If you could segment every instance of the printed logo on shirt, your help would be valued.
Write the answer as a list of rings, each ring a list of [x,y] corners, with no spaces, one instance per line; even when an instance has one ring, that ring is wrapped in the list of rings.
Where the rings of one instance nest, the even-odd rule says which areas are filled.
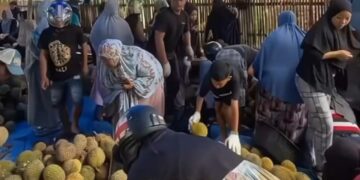
[[[49,44],[49,51],[51,59],[55,67],[55,70],[58,72],[65,72],[67,71],[67,67],[65,65],[70,61],[71,57],[71,49],[65,45],[63,44],[58,40],[54,41]]]
[[[216,98],[220,98],[225,97],[231,95],[232,95],[232,91],[231,91],[227,93],[224,93],[217,95],[213,92],[213,93],[215,97]]]

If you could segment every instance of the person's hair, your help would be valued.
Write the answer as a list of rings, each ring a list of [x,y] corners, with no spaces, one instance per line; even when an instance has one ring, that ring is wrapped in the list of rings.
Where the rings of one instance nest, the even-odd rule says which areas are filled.
[[[17,1],[12,1],[8,4],[11,5],[17,6]]]

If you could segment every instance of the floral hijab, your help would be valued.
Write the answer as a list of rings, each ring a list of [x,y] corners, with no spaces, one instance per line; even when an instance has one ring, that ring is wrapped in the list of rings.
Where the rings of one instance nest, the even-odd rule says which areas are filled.
[[[129,46],[123,45],[121,41],[116,39],[105,39],[100,45],[98,50],[100,62],[99,69],[99,80],[104,90],[101,95],[103,98],[105,104],[111,103],[119,96],[120,111],[124,112],[132,106],[138,104],[138,98],[148,98],[153,95],[158,86],[164,82],[163,76],[162,67],[157,59],[153,55],[142,49],[135,46]],[[106,66],[102,57],[110,57],[120,65],[113,69]],[[134,88],[131,90],[124,90],[123,85],[124,79],[128,79],[134,83]]]

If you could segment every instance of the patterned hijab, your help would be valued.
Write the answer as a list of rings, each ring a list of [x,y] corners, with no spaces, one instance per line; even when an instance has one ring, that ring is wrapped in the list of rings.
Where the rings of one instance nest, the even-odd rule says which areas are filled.
[[[125,112],[129,107],[138,104],[138,98],[149,98],[155,91],[159,84],[163,84],[163,76],[162,67],[158,61],[153,55],[142,49],[135,46],[129,46],[123,45],[121,41],[116,39],[105,39],[100,45],[98,50],[99,54],[100,64],[98,68],[100,68],[99,75],[100,75],[101,85],[107,90],[101,93],[105,103],[111,103],[118,95],[119,97],[120,111]],[[119,65],[113,69],[106,66],[104,62],[106,57],[109,57]],[[126,90],[122,87],[125,79],[132,81],[134,84],[134,90]]]

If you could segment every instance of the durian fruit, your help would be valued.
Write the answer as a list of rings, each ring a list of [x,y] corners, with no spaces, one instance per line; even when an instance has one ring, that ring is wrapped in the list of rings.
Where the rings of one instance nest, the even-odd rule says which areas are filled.
[[[46,154],[43,159],[43,161],[46,167],[47,166],[51,164],[56,164],[56,160],[54,156],[50,154]]]
[[[10,161],[5,160],[1,160],[0,163],[0,179],[3,179],[8,176],[12,174],[12,172],[15,168],[15,163],[14,163]]]
[[[42,152],[44,152],[47,147],[47,145],[43,142],[39,142],[35,144],[33,148],[33,150],[38,150]]]
[[[73,143],[66,142],[64,142],[60,144],[59,143],[55,150],[56,158],[58,161],[63,162],[67,161],[68,160],[72,159],[76,156],[77,152],[75,145],[71,144]]]
[[[289,160],[284,160],[281,164],[282,166],[290,170],[295,173],[297,172],[297,169],[294,163],[293,163]]]
[[[101,134],[97,134],[95,137],[95,139],[100,145],[100,142],[104,140],[105,139],[110,139],[108,138],[113,139],[111,137],[103,133],[99,133]]]
[[[252,147],[250,151],[252,153],[256,154],[261,157],[262,157],[262,154],[260,150],[254,147]]]
[[[85,149],[88,153],[89,152],[94,149],[97,148],[98,148],[98,143],[95,138],[96,137],[87,137],[87,145]]]
[[[45,167],[42,161],[38,159],[37,159],[33,161],[26,167],[24,172],[23,175],[24,180],[36,180],[40,179],[42,172]]]
[[[309,176],[302,172],[297,172],[296,175],[296,180],[311,180]]]
[[[2,126],[0,126],[0,135],[1,133],[0,140],[0,147],[2,147],[6,142],[9,136],[9,132],[8,132],[7,128],[6,128]]]
[[[55,155],[55,148],[53,144],[52,145],[48,145],[44,151],[45,154],[48,154]]]
[[[78,159],[71,159],[66,161],[65,161],[62,166],[66,174],[68,175],[72,173],[79,173],[81,169],[82,164],[81,163]]]
[[[26,167],[33,161],[37,159],[40,160],[42,160],[42,155],[37,152],[39,151],[33,151],[27,150],[25,151],[24,151],[19,155],[17,160],[16,163],[17,168],[17,172],[22,174]]]
[[[66,178],[66,180],[84,180],[84,178],[78,171],[77,173],[73,173],[69,174]]]
[[[113,151],[113,147],[114,147],[116,143],[115,142],[112,138],[108,137],[109,138],[103,138],[100,142],[100,147],[105,153],[107,159],[111,160],[112,158]]]
[[[95,180],[95,171],[91,166],[87,165],[83,166],[80,172],[80,173],[84,178],[84,180]]]
[[[88,153],[87,160],[88,164],[95,168],[97,168],[103,165],[105,161],[105,155],[104,151],[100,148],[96,148],[94,149]]]
[[[55,150],[54,145],[50,145],[48,146],[47,146],[44,152],[46,153],[44,154],[48,154],[55,155]]]
[[[43,180],[65,180],[66,176],[64,171],[60,166],[55,164],[52,164],[48,166],[44,169],[43,174]]]
[[[262,168],[264,168],[266,170],[270,171],[273,167],[274,165],[271,159],[267,157],[264,157],[261,159],[262,163]]]
[[[271,171],[270,171],[273,175],[277,177],[281,180],[296,180],[295,173],[292,172],[288,169],[282,166],[276,165],[275,165]]]
[[[203,123],[201,122],[197,122],[199,123],[194,123],[191,127],[191,132],[194,136],[195,135],[203,137],[206,137],[208,134],[208,130],[207,126]]]
[[[82,163],[86,160],[87,152],[85,150],[81,150],[77,149],[77,153],[76,158],[77,159]]]
[[[7,160],[0,160],[0,170],[12,171],[14,170],[16,166],[14,162]]]
[[[251,162],[261,167],[262,165],[262,161],[260,157],[256,154],[252,153],[250,153],[244,158]]]
[[[69,141],[65,139],[60,139],[56,141],[54,148],[55,149],[60,145],[64,143],[69,143]]]
[[[248,150],[249,152],[251,148],[251,146],[249,144],[242,144],[242,147]]]
[[[33,150],[34,154],[40,159],[38,160],[42,160],[43,156],[43,153],[41,151],[37,150]]]
[[[87,144],[87,139],[85,135],[81,134],[77,134],[74,138],[73,140],[74,144],[75,145],[77,149],[82,150],[84,150],[86,148]]]
[[[8,176],[3,180],[23,180],[21,176],[19,175],[18,175],[13,174]]]
[[[241,150],[241,156],[244,157],[245,157],[250,153],[246,148],[242,147]]]
[[[127,175],[123,170],[120,170],[116,171],[116,172],[112,174],[111,179],[112,180],[127,180]]]
[[[108,177],[108,172],[109,172],[107,164],[105,164],[101,166],[100,167],[95,169],[95,179],[98,180],[106,180]]]

